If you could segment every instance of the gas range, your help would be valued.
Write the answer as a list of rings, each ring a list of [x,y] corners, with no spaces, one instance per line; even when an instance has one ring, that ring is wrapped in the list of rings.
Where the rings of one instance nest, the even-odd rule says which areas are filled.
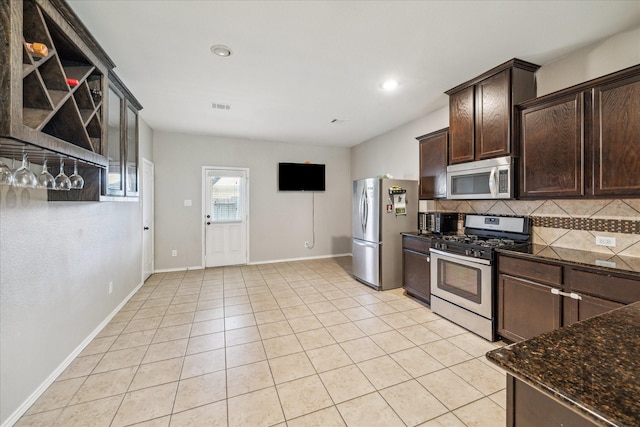
[[[431,308],[433,312],[446,318],[491,341],[495,340],[495,323],[496,313],[494,301],[496,283],[495,248],[517,248],[528,244],[530,237],[530,220],[525,217],[494,216],[470,214],[465,217],[465,235],[444,236],[434,239],[430,250],[431,260]]]
[[[459,235],[443,235],[434,238],[433,247],[446,252],[475,258],[492,260],[495,248],[519,248],[527,245],[530,240],[529,225],[529,218],[521,217],[474,215],[466,215],[465,222],[465,234]]]

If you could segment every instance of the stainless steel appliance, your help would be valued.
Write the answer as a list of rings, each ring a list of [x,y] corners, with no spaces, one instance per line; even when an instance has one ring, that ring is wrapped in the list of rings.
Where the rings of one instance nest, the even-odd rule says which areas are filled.
[[[527,244],[530,240],[529,219],[525,217],[474,215],[465,216],[465,235],[441,236],[434,241],[430,250],[431,256],[431,310],[490,341],[495,341],[495,293],[496,285],[495,248],[515,248]]]
[[[419,233],[423,234],[432,233],[445,233],[457,231],[458,225],[458,213],[451,213],[433,212],[429,213],[423,212],[418,212],[418,225]]]
[[[511,156],[502,157],[447,166],[447,199],[510,199],[514,198],[515,184],[514,176],[515,172],[515,158]]]
[[[385,290],[400,287],[402,283],[402,242],[400,232],[415,232],[418,201],[418,181],[374,178],[353,181],[352,252],[352,264],[353,276],[358,280],[378,290]],[[394,186],[406,191],[392,190]]]

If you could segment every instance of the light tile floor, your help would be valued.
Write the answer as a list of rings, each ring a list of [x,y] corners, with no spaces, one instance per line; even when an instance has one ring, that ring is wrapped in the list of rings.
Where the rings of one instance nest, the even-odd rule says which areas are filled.
[[[426,306],[403,294],[402,288],[378,293],[351,278],[351,257],[154,274],[114,318],[33,405],[16,425],[21,426],[297,426],[485,426],[492,427],[505,425],[505,373],[485,360],[484,353],[502,344],[485,341],[431,312]]]

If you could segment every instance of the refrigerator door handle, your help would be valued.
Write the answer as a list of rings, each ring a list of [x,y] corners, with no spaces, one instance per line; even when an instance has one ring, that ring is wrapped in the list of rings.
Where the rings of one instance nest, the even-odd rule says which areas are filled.
[[[363,232],[363,234],[366,234],[367,223],[368,215],[368,198],[366,190],[366,186],[362,191],[361,200],[361,225]]]

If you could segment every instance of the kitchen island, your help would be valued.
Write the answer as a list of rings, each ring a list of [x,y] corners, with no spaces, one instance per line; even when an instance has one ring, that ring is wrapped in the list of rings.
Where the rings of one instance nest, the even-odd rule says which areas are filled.
[[[549,426],[553,425],[574,426],[600,425],[605,426],[640,426],[640,343],[640,301],[632,304],[580,322],[487,353],[487,359],[507,371],[507,426]]]

